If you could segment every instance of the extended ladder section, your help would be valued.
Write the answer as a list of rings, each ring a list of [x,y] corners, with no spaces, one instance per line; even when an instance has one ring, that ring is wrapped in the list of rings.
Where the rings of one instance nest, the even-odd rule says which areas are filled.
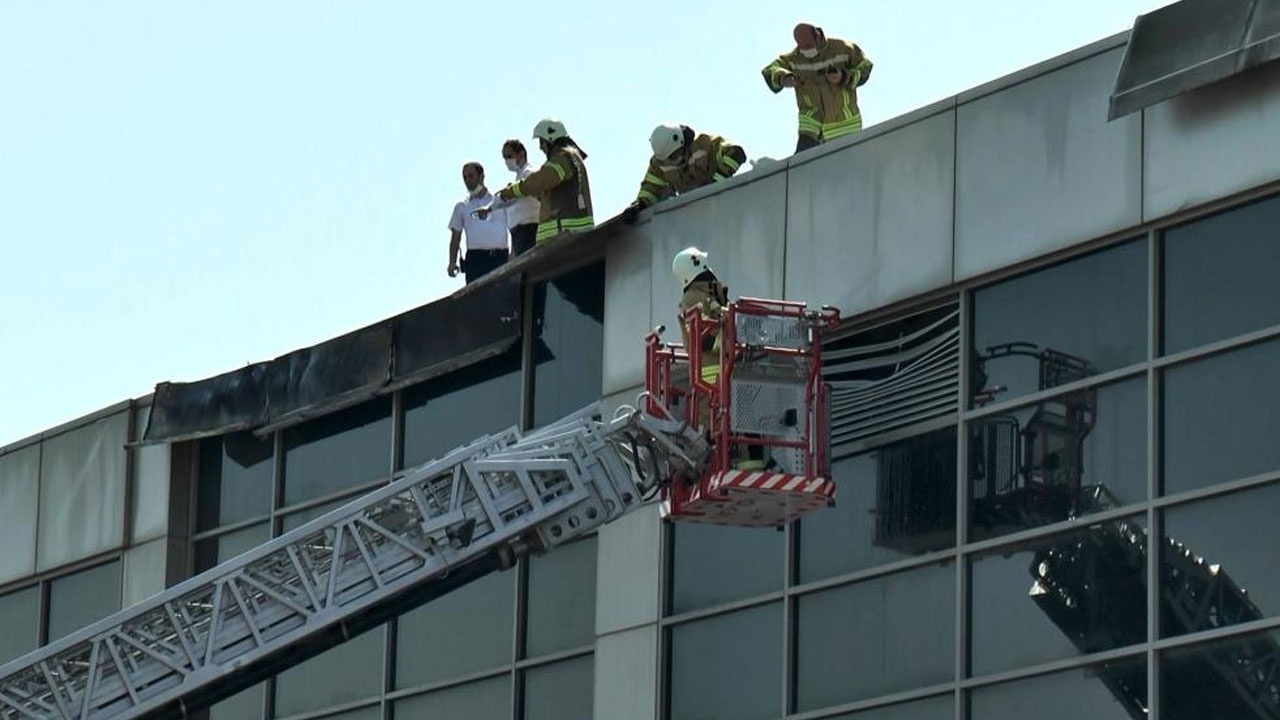
[[[181,717],[482,574],[509,567],[524,553],[548,551],[632,510],[672,472],[688,472],[704,463],[708,449],[698,433],[676,422],[625,409],[615,419],[605,419],[598,403],[543,429],[523,435],[514,429],[481,439],[411,471],[389,485],[148,600],[0,668],[0,720]]]

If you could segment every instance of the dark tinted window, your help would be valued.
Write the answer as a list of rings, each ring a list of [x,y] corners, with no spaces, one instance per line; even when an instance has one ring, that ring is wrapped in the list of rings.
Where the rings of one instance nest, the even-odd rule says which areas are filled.
[[[956,429],[945,428],[835,463],[831,472],[837,485],[836,505],[811,515],[800,522],[800,582],[808,582],[954,546],[955,539],[956,505]]]
[[[1172,229],[1165,233],[1163,265],[1164,350],[1173,353],[1280,323],[1280,283],[1276,282],[1275,269],[1280,266],[1280,243],[1275,242],[1280,225],[1280,198],[1273,198]]]
[[[771,604],[677,626],[671,629],[670,720],[767,720],[780,716],[782,697],[782,603]],[[707,672],[712,668],[724,668],[726,672]]]
[[[48,640],[52,642],[119,611],[121,601],[121,561],[114,561],[53,580],[49,585]]]
[[[519,348],[517,347],[503,355],[475,364],[407,390],[404,396],[404,468],[413,467],[428,461],[441,458],[454,448],[468,444],[482,436],[520,425],[521,366]]]
[[[532,657],[591,644],[594,640],[596,587],[597,541],[594,536],[555,549],[546,555],[530,557],[529,564],[527,598],[528,616],[525,656]]]
[[[830,720],[955,720],[955,702],[953,696],[949,694],[914,702],[895,705],[850,714],[835,716]]]
[[[1176,720],[1235,720],[1243,718],[1280,718],[1280,701],[1275,684],[1275,667],[1277,647],[1280,643],[1280,632],[1271,631],[1170,650],[1161,654],[1160,663],[1161,673],[1162,716]]]
[[[951,681],[955,673],[955,565],[949,562],[801,596],[796,627],[796,681],[798,710],[805,711]]]
[[[396,650],[396,687],[403,688],[434,682],[511,663],[513,655],[514,615],[514,572],[500,572],[481,577],[400,617]]]
[[[998,402],[1146,360],[1148,316],[1147,248],[1145,241],[1137,241],[1058,265],[975,292],[973,296],[973,347],[978,356],[972,359],[971,393],[975,396],[984,393]]]
[[[973,690],[970,696],[970,715],[971,720],[1056,720],[1129,720],[1146,716],[1147,698],[1147,672],[1145,659],[1127,659]],[[1167,714],[1163,717],[1182,718],[1181,714]],[[1208,717],[1201,715],[1187,715],[1187,719]],[[1171,712],[1178,713],[1177,705],[1169,706]]]
[[[394,716],[399,719],[448,720],[505,720],[511,716],[512,695],[510,675],[503,676],[477,681],[395,701]]]
[[[525,695],[524,720],[587,720],[593,717],[593,689],[594,657],[589,655],[544,666],[532,668],[525,674]]]
[[[1271,342],[1169,369],[1164,376],[1163,416],[1164,459],[1163,468],[1164,492],[1171,494],[1275,470],[1280,467],[1280,443],[1275,442],[1275,429],[1280,426],[1280,343]]]
[[[1161,608],[1161,632],[1165,637],[1262,619],[1280,614],[1280,574],[1276,571],[1280,550],[1280,530],[1276,523],[1276,513],[1280,506],[1280,485],[1273,485],[1168,509],[1164,513],[1167,542],[1161,544],[1161,580],[1164,590]]]
[[[975,676],[1077,655],[1098,652],[1146,640],[1146,586],[1145,531],[1138,518],[1104,523],[1002,549],[971,560],[971,669]]]
[[[268,514],[271,508],[274,470],[273,457],[274,442],[272,438],[259,439],[246,431],[200,441],[199,450],[200,466],[198,480],[198,530],[205,530]]]
[[[1041,403],[976,421],[972,426],[969,464],[971,539],[976,540],[1022,530],[1145,500],[1147,496],[1147,381],[1145,376],[1112,385],[1071,392]]]
[[[602,387],[604,288],[604,264],[599,263],[534,287],[533,296],[533,423],[535,427],[547,424],[598,399]],[[637,341],[637,352],[641,351]]]
[[[275,700],[276,716],[281,717],[320,709],[378,695],[382,687],[386,626],[380,626],[289,669],[277,676]]]
[[[785,534],[770,528],[739,528],[677,522],[673,527],[671,612],[678,613],[749,597],[781,589],[784,577],[783,553]]]
[[[284,502],[286,506],[327,495],[390,475],[392,432],[391,434],[390,398],[382,398],[314,420],[285,431],[285,461]]]
[[[38,644],[38,633],[40,616],[39,587],[34,585],[27,588],[6,594],[0,596],[0,665],[35,649]]]

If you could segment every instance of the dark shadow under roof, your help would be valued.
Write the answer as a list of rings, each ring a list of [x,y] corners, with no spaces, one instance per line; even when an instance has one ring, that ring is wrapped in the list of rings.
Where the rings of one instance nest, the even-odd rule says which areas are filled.
[[[559,237],[536,247],[482,279],[432,303],[319,344],[216,376],[192,382],[161,382],[156,387],[149,422],[141,443],[177,442],[249,429],[264,433],[351,406],[381,394],[451,372],[505,352],[518,342],[522,334],[521,305],[525,277],[554,276],[560,268],[579,267],[583,261],[602,257],[606,241],[620,230],[619,218],[614,218],[586,233]]]

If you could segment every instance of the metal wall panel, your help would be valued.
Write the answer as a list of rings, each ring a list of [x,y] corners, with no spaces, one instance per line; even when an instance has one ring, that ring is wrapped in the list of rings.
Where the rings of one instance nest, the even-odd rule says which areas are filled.
[[[125,459],[129,414],[125,411],[44,441],[41,467],[37,567],[42,571],[119,547],[123,540],[125,509]]]
[[[124,554],[122,607],[127,607],[141,602],[165,589],[166,554],[167,540],[163,538],[130,548]]]
[[[955,146],[955,115],[953,110],[936,113],[843,150],[791,168],[788,196],[786,283],[787,299],[806,301],[810,306],[835,305],[848,315],[949,284],[952,278],[952,246]]]
[[[780,297],[783,291],[784,240],[786,208],[786,174],[779,172],[750,183],[737,186],[730,191],[707,195],[664,212],[655,213],[652,222],[652,322],[668,327],[667,339],[678,342],[677,308],[681,290],[671,271],[671,259],[681,249],[693,244],[710,253],[709,262],[729,289],[731,296]]]
[[[133,454],[133,481],[132,532],[131,543],[138,544],[165,536],[168,527],[170,463],[171,446],[166,443],[136,447],[131,450]],[[142,437],[145,430],[150,406],[139,408],[135,418],[135,437]],[[128,575],[126,566],[126,585]]]
[[[37,511],[40,451],[40,445],[36,443],[0,457],[0,512],[3,516],[0,527],[0,585],[34,574],[36,567]]]
[[[958,108],[956,215],[956,280],[960,280],[1138,224],[1141,216],[1141,125],[1137,115],[1107,123],[1108,98],[1123,51],[1117,48],[964,104]]]
[[[598,720],[649,720],[657,717],[657,651],[659,628],[654,624],[597,638],[594,675],[595,688],[593,719]]]
[[[606,263],[603,381],[603,393],[607,394],[643,382],[644,363],[643,338],[653,325],[650,298],[652,290],[651,251],[652,223],[645,223],[632,229],[610,243],[607,250]]]
[[[597,635],[656,621],[659,613],[660,534],[661,526],[657,503],[652,503],[600,528],[598,539],[595,630]]]
[[[1145,109],[1144,219],[1154,219],[1280,178],[1280,144],[1275,142],[1276,128],[1280,126],[1280,65],[1272,64],[1197,90]]]

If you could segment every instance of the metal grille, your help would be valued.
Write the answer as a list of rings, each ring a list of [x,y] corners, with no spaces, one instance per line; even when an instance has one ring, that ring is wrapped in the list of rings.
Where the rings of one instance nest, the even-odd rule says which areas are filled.
[[[739,313],[735,317],[735,331],[739,342],[749,345],[764,345],[794,349],[805,349],[809,348],[807,327],[801,318],[794,318],[770,316],[758,316]]]
[[[772,436],[787,435],[792,431],[794,424],[803,423],[805,408],[805,387],[803,383],[789,383],[734,379],[731,385],[731,398],[730,419],[731,429],[737,433],[753,433]]]

